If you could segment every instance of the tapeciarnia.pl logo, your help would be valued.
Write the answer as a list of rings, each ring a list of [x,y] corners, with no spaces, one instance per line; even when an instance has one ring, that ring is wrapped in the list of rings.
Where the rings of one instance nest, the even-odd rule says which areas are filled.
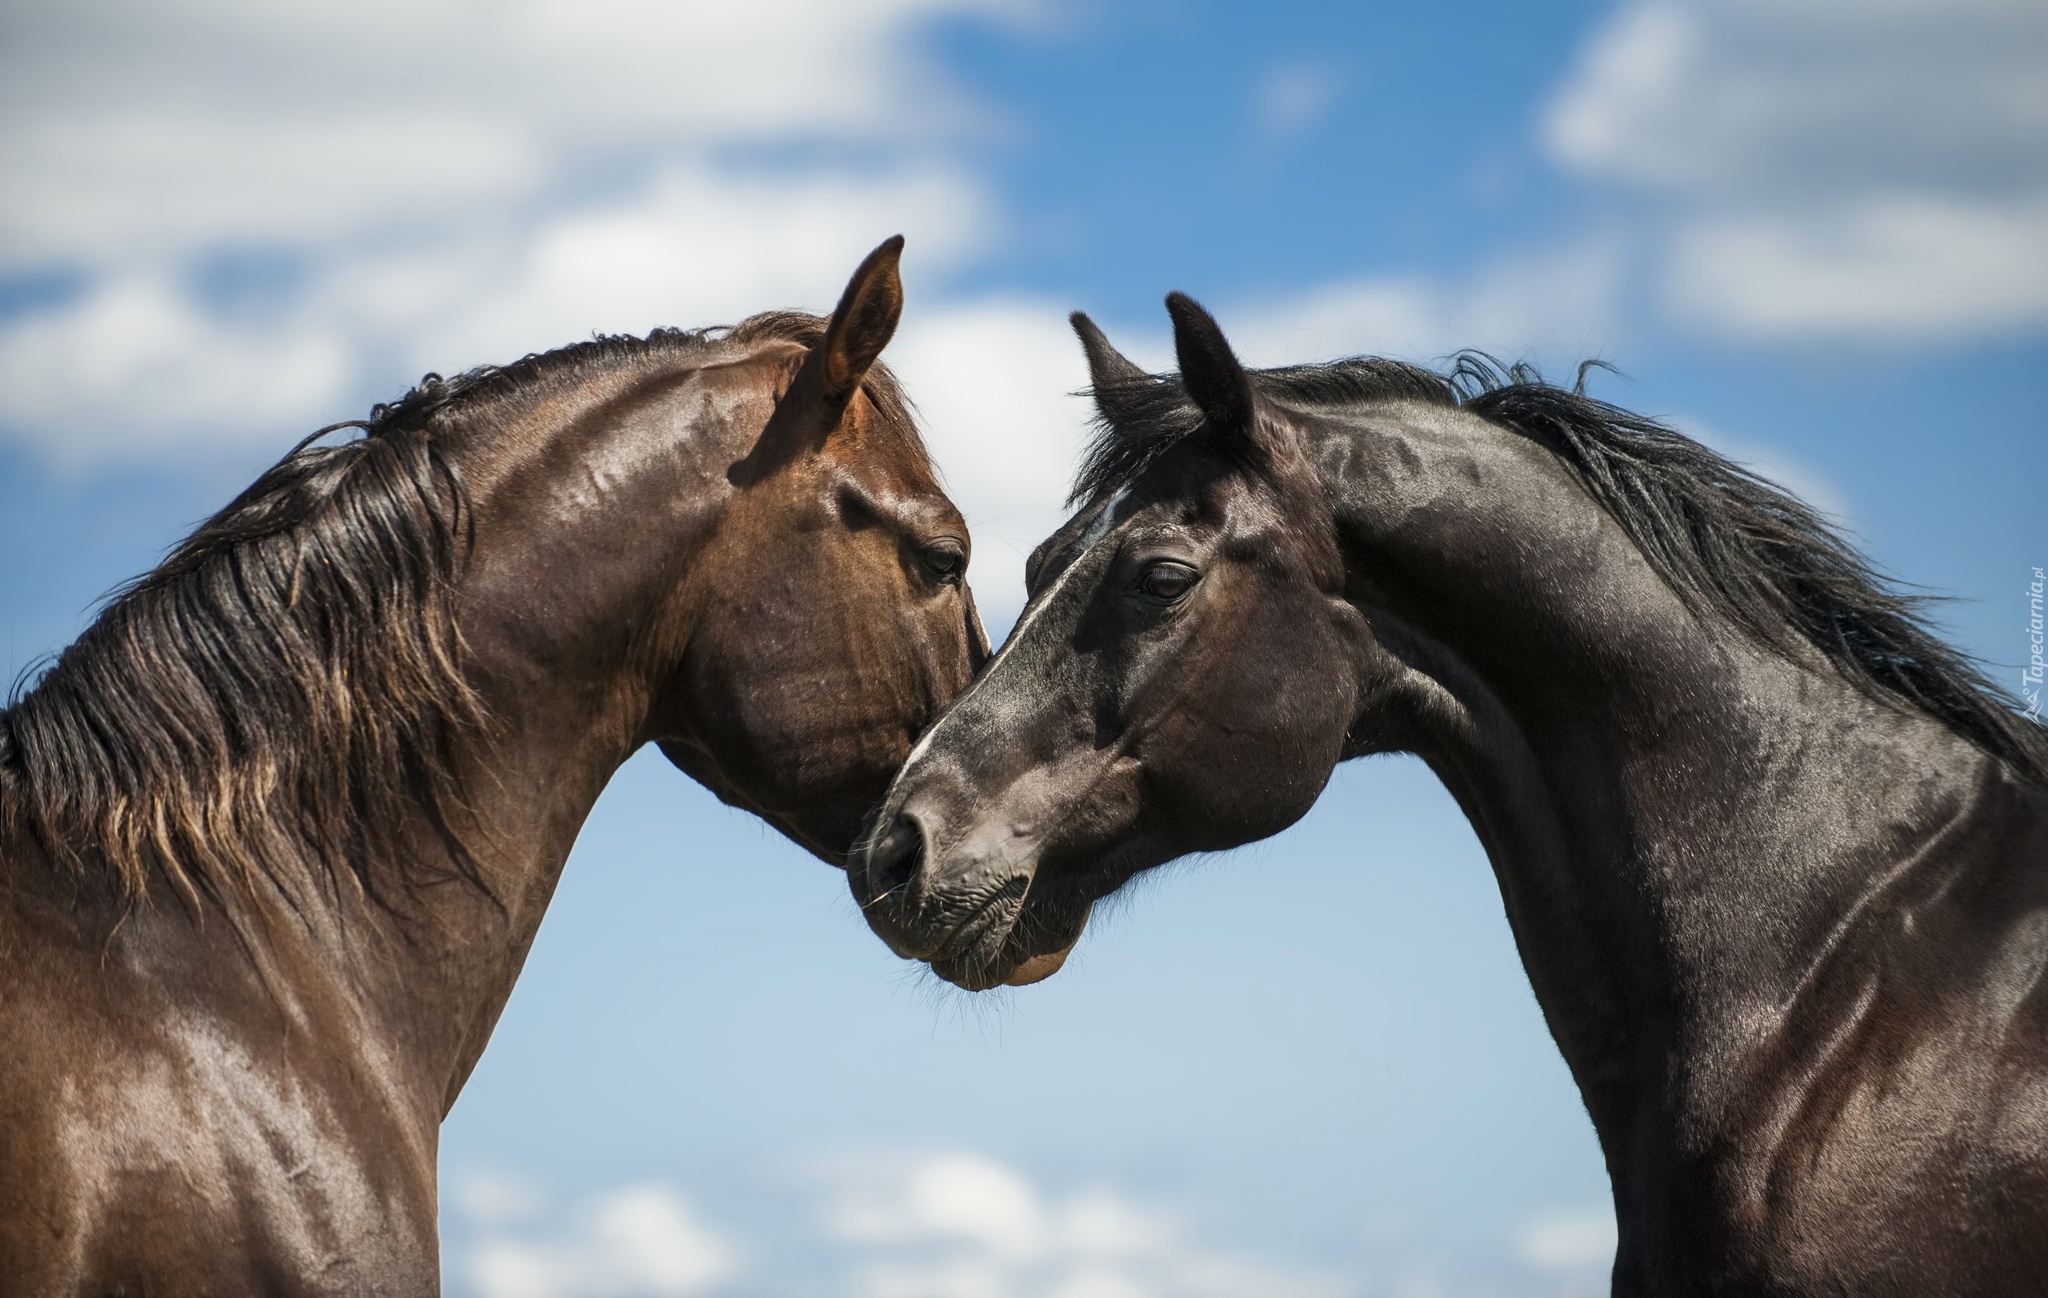
[[[2044,662],[2044,588],[2048,588],[2048,578],[2042,567],[2035,567],[2029,589],[2029,617],[2027,628],[2030,644],[2030,658],[2022,676],[2021,695],[2026,707],[2025,715],[2038,723],[2042,721],[2042,699],[2044,672],[2048,672],[2048,662]]]

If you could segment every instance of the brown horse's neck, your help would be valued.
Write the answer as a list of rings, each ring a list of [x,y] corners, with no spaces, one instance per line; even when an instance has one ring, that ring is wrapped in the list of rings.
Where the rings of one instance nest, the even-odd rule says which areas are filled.
[[[395,542],[373,552],[360,585],[382,603],[342,602],[321,615],[341,622],[348,659],[320,664],[288,659],[270,692],[209,695],[203,677],[168,638],[137,666],[120,646],[163,622],[141,602],[182,599],[176,588],[143,586],[69,652],[15,713],[0,713],[0,865],[87,948],[137,979],[199,989],[181,1003],[194,1016],[243,1023],[278,1013],[338,1059],[369,1052],[428,1134],[471,1070],[510,991],[577,832],[611,774],[640,745],[650,708],[688,643],[693,561],[733,492],[722,471],[745,454],[773,405],[779,364],[721,384],[716,366],[658,356],[525,397],[485,403],[433,437],[464,488],[457,516],[466,546],[447,592],[412,609],[381,574]],[[181,683],[186,710],[220,718],[229,737],[263,724],[265,748],[241,770],[224,744],[216,784],[144,782],[200,849],[141,840],[157,856],[125,860],[105,826],[125,803],[118,779],[167,728],[134,700],[152,671]],[[434,716],[432,682],[407,701],[385,685],[377,655],[445,653],[459,661],[461,719]],[[306,809],[361,798],[360,779],[411,780],[383,793],[375,834],[337,842]],[[446,744],[387,765],[345,764],[335,753],[403,723]],[[265,705],[333,681],[305,734],[277,725]],[[213,786],[244,800],[224,814],[203,802]],[[438,614],[453,623],[438,639],[413,623]],[[308,562],[343,567],[339,547]]]
[[[733,491],[723,471],[744,454],[765,417],[773,392],[755,382],[749,399],[721,390],[716,374],[694,369],[609,378],[492,430],[491,442],[516,449],[472,473],[476,535],[459,602],[462,639],[490,727],[462,771],[476,881],[407,893],[419,913],[391,917],[410,930],[375,997],[421,1044],[448,1106],[473,1068],[517,977],[575,838],[611,775],[645,740],[649,713],[689,642],[690,593],[699,556]],[[429,853],[437,827],[419,827]]]

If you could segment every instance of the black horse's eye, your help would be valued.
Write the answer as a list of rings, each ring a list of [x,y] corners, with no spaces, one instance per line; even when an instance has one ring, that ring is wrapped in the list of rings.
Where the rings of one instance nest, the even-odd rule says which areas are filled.
[[[1170,604],[1178,601],[1188,593],[1199,579],[1199,573],[1187,565],[1175,562],[1160,562],[1148,567],[1139,579],[1138,592],[1148,599],[1163,604]]]
[[[925,568],[934,580],[947,584],[957,583],[961,579],[966,563],[966,555],[962,547],[955,541],[948,539],[932,543],[924,547],[920,557]]]

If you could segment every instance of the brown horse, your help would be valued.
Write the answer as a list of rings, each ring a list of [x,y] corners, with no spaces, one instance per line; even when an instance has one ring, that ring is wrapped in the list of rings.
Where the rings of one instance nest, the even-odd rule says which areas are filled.
[[[999,656],[921,741],[883,807],[878,838],[849,873],[874,927],[898,949],[970,988],[1045,976],[1077,939],[1092,902],[1166,859],[1274,834],[1308,810],[1340,759],[1389,750],[1419,752],[1456,796],[1490,855],[1527,973],[1599,1133],[1621,1229],[1613,1283],[1618,1294],[2011,1295],[2048,1293],[2048,734],[2026,720],[1803,504],[1693,442],[1630,413],[1471,357],[1449,376],[1377,359],[1248,374],[1206,312],[1175,296],[1178,378],[1143,375],[1078,316],[1105,427],[1075,493],[1082,510],[1032,557],[1030,604]]]
[[[580,826],[614,769],[648,741],[717,793],[837,864],[913,740],[987,654],[964,578],[968,536],[940,488],[893,379],[876,361],[902,310],[896,238],[859,267],[831,320],[778,312],[722,330],[603,339],[421,386],[370,416],[356,441],[297,449],[107,606],[92,626],[0,720],[0,1291],[24,1294],[424,1294],[437,1291],[436,1130],[487,1043]]]

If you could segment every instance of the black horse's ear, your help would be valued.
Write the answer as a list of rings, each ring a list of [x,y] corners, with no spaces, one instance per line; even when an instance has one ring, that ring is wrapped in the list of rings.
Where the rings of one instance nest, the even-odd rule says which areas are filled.
[[[1173,321],[1177,361],[1188,396],[1201,411],[1211,429],[1225,436],[1253,437],[1254,403],[1250,379],[1213,317],[1189,296],[1175,291],[1166,297],[1166,306]]]
[[[834,425],[895,332],[903,310],[903,294],[899,266],[905,239],[899,234],[883,242],[868,255],[852,275],[829,322],[824,340],[815,348],[804,369],[817,365],[818,393],[824,403],[826,416]]]
[[[1157,380],[1115,349],[1103,333],[1085,313],[1077,311],[1070,314],[1070,323],[1084,348],[1090,372],[1092,396],[1103,419],[1113,428],[1124,426],[1135,396],[1156,385]]]

